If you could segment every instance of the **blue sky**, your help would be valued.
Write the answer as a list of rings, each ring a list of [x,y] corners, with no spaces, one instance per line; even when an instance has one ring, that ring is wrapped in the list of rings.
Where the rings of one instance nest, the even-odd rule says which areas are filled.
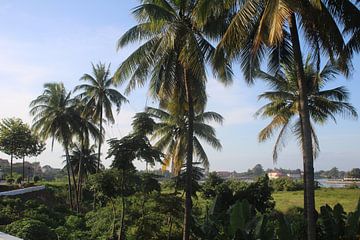
[[[134,0],[118,1],[112,0],[102,1],[98,0],[56,1],[30,0],[1,0],[0,5],[0,118],[11,117],[19,117],[31,124],[28,106],[31,100],[41,93],[45,82],[63,82],[69,90],[79,83],[79,78],[85,73],[90,72],[91,63],[100,61],[111,64],[113,71],[136,46],[136,44],[116,52],[116,41],[126,30],[136,23],[130,13],[132,8],[139,3]],[[221,114],[226,118],[223,126],[216,126],[218,136],[223,144],[223,149],[220,153],[207,148],[212,170],[229,170],[244,171],[258,163],[262,164],[265,168],[281,167],[286,168],[301,168],[301,155],[295,139],[289,138],[287,148],[282,152],[276,165],[272,161],[272,149],[273,141],[261,144],[257,142],[257,134],[268,121],[253,118],[253,114],[264,102],[257,102],[257,96],[267,88],[260,81],[250,88],[245,84],[236,64],[234,66],[236,74],[234,84],[226,88],[217,83],[209,73],[208,90],[209,98],[207,109]],[[360,165],[360,126],[358,121],[338,119],[337,124],[331,123],[317,128],[321,146],[321,153],[315,164],[316,169],[328,169],[334,166],[347,170]],[[124,106],[119,114],[115,125],[107,127],[107,137],[123,137],[130,129],[131,119],[135,112],[143,110],[145,104],[157,104],[147,97],[147,89],[143,88],[137,90],[127,97],[131,103]],[[354,74],[348,79],[340,78],[328,87],[346,85],[351,91],[351,103],[360,110],[360,97],[357,91],[360,87],[359,71],[360,57],[356,56],[354,60]],[[42,155],[30,161],[40,161],[42,165],[49,164],[56,167],[62,166],[62,151],[60,146],[56,146],[53,152],[49,147]],[[110,161],[106,160],[104,165],[109,165]],[[8,157],[0,153],[0,158]],[[138,163],[138,167],[143,167],[143,163]]]

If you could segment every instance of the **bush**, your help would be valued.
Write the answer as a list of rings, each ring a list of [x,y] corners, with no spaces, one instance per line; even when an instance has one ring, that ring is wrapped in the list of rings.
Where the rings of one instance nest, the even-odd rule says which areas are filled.
[[[40,221],[31,219],[21,219],[23,220],[16,221],[8,225],[4,230],[8,233],[24,239],[25,240],[44,240],[57,239],[56,233],[49,228],[48,228],[46,224]]]
[[[299,191],[304,189],[303,181],[299,180],[294,180],[290,178],[278,178],[280,179],[275,179],[270,181],[270,184],[274,191]]]
[[[13,184],[15,180],[13,178],[9,178],[5,181],[9,184]]]
[[[23,179],[20,175],[17,179],[16,177],[16,184],[21,184],[23,180]]]
[[[40,181],[41,180],[39,176],[34,176],[33,179],[34,182],[36,183]]]
[[[359,187],[356,183],[352,183],[352,184],[346,186],[347,189],[359,189]]]

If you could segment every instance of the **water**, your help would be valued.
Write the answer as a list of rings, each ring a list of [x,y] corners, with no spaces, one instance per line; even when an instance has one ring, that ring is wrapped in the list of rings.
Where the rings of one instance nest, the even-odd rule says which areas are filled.
[[[337,180],[321,179],[315,179],[315,181],[319,182],[320,186],[320,187],[329,188],[346,188],[344,187],[354,184],[351,182],[342,182],[341,180]],[[360,183],[359,182],[355,183],[360,187]]]

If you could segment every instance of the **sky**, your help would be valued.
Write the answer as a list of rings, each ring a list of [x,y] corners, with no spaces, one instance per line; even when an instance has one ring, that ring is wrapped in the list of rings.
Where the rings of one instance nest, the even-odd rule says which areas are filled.
[[[29,103],[43,92],[43,83],[52,82],[63,82],[69,91],[80,83],[79,79],[85,73],[91,73],[91,63],[111,63],[112,73],[137,46],[136,44],[117,51],[116,42],[122,34],[136,23],[130,12],[140,2],[133,0],[76,0],[51,1],[37,0],[0,0],[0,118],[18,117],[30,125],[33,120],[29,114]],[[235,62],[234,67],[235,72],[234,83],[229,87],[222,86],[209,72],[207,89],[209,97],[206,110],[219,112],[225,119],[224,125],[214,125],[223,146],[222,152],[218,152],[206,147],[210,162],[210,170],[245,171],[260,162],[265,168],[284,168],[289,169],[302,168],[302,159],[297,140],[290,136],[287,141],[287,147],[280,154],[277,164],[272,163],[272,155],[273,139],[265,143],[258,143],[257,138],[258,133],[270,121],[265,119],[255,119],[254,114],[265,102],[257,100],[257,96],[268,89],[262,82],[258,81],[252,86],[248,86],[239,70],[239,65]],[[320,142],[321,152],[315,163],[315,170],[329,169],[335,166],[345,171],[360,166],[360,126],[358,120],[344,120],[339,117],[336,124],[331,122],[316,128]],[[123,106],[116,118],[116,125],[106,126],[106,138],[123,137],[131,130],[131,120],[135,113],[143,110],[146,105],[156,106],[156,102],[149,97],[146,88],[140,88],[127,96],[129,103]],[[360,58],[358,55],[353,59],[354,69],[352,76],[347,79],[340,77],[327,87],[345,86],[351,91],[351,103],[360,111],[360,96],[357,92],[360,88]],[[52,151],[49,143],[44,153],[29,161],[40,161],[41,165],[63,166],[63,150],[57,143]],[[107,159],[103,162],[108,167],[111,163],[111,159]],[[143,168],[145,163],[137,162],[137,167]],[[0,159],[9,157],[0,152]]]

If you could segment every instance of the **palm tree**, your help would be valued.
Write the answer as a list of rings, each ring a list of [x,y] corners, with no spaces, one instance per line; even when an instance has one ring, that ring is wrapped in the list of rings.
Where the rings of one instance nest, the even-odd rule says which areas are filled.
[[[172,171],[175,175],[178,175],[185,161],[185,156],[187,145],[188,120],[187,119],[188,114],[184,108],[184,104],[182,104],[171,102],[165,109],[161,109],[148,107],[145,112],[154,119],[155,123],[152,135],[152,140],[156,140],[155,147],[157,147],[165,153],[165,157],[163,166],[164,170],[170,166]],[[208,157],[201,143],[200,139],[203,140],[217,150],[221,150],[222,147],[220,141],[216,138],[215,129],[207,123],[213,121],[222,124],[223,120],[222,116],[214,112],[201,112],[195,113],[194,120],[194,131],[193,144],[194,148],[193,153],[206,169],[209,167]]]
[[[112,109],[112,105],[116,105],[117,111],[121,111],[120,110],[121,105],[127,101],[125,97],[113,87],[114,82],[110,75],[110,65],[106,66],[105,64],[100,63],[96,65],[92,64],[92,75],[88,74],[83,75],[80,80],[87,82],[76,87],[74,91],[82,91],[80,95],[79,95],[85,102],[86,107],[85,108],[86,115],[91,116],[94,121],[99,123],[99,131],[100,129],[98,140],[98,166],[97,170],[99,170],[101,161],[100,161],[102,141],[103,131],[103,119],[105,114],[106,119],[111,123],[115,122]]]
[[[100,131],[98,127],[92,121],[89,114],[86,110],[86,102],[83,101],[83,99],[76,99],[76,108],[81,114],[80,122],[81,120],[80,128],[77,133],[76,136],[80,145],[79,151],[80,150],[84,150],[89,149],[90,143],[90,139],[95,139],[93,140],[99,139],[103,140],[103,135],[100,135]],[[78,169],[74,170],[79,173],[78,174],[78,197],[77,202],[80,203],[81,199],[82,185],[82,181],[81,174],[83,165],[82,160],[82,155],[83,151],[80,151],[78,166]],[[78,212],[80,206],[78,206]],[[98,162],[97,160],[97,164],[99,164]]]
[[[74,171],[78,173],[78,185],[79,201],[81,201],[82,197],[82,186],[84,182],[90,174],[95,174],[97,171],[98,161],[97,154],[95,151],[96,146],[94,145],[89,146],[88,144],[74,144],[71,151],[70,156],[70,163],[73,167]]]
[[[60,143],[61,143],[65,151],[67,165],[68,183],[69,198],[71,209],[73,206],[71,180],[70,173],[73,177],[75,195],[77,195],[77,191],[74,171],[71,164],[69,164],[70,160],[69,148],[74,135],[81,127],[80,115],[75,106],[74,101],[71,97],[71,93],[67,91],[62,83],[48,83],[44,85],[45,89],[43,93],[30,103],[31,108],[30,113],[33,117],[33,130],[38,133],[40,137],[44,140],[52,137],[52,147],[55,139]]]
[[[141,5],[135,8],[133,12],[139,23],[126,32],[118,41],[118,49],[134,42],[145,42],[128,57],[120,66],[115,75],[116,80],[121,83],[129,79],[126,92],[133,90],[137,86],[143,86],[150,77],[150,89],[154,98],[166,99],[173,96],[175,91],[181,94],[179,94],[188,105],[188,140],[186,152],[187,176],[187,184],[185,202],[184,227],[183,239],[188,240],[190,235],[190,221],[192,204],[191,195],[191,176],[193,157],[193,145],[194,99],[200,95],[202,100],[206,101],[205,86],[207,80],[206,73],[206,63],[212,62],[214,50],[214,48],[211,44],[204,36],[201,29],[193,17],[195,8],[195,1],[183,0],[182,1],[172,0],[157,1],[155,0],[143,0]],[[217,63],[218,69],[216,76],[224,82],[229,84],[232,75],[231,68],[225,61]]]
[[[260,142],[266,141],[274,135],[275,131],[280,130],[276,140],[273,152],[273,158],[276,163],[278,157],[278,153],[285,144],[285,140],[288,133],[291,132],[301,140],[301,126],[298,106],[299,104],[299,95],[296,71],[294,64],[285,66],[274,75],[260,71],[257,76],[269,84],[273,91],[263,93],[258,98],[270,101],[255,114],[265,118],[272,118],[271,122],[260,132],[259,137]],[[334,80],[336,75],[340,73],[339,67],[328,62],[320,72],[317,72],[316,63],[308,57],[304,66],[304,72],[306,80],[308,84],[308,91],[307,96],[309,104],[309,110],[311,119],[313,123],[323,124],[329,119],[336,122],[335,115],[340,115],[344,117],[352,117],[357,118],[357,114],[354,107],[348,102],[349,96],[347,89],[341,86],[331,89],[324,89],[325,85],[330,81]],[[313,144],[313,156],[317,157],[319,149],[319,142],[312,123],[311,125],[311,129]]]
[[[269,0],[250,0],[210,1],[204,0],[200,4],[202,24],[213,31],[214,19],[223,19],[224,25],[228,25],[226,31],[214,31],[222,36],[217,50],[222,60],[224,51],[228,59],[240,59],[240,63],[246,79],[249,83],[253,83],[255,70],[261,66],[261,60],[265,58],[265,52],[269,53],[268,62],[269,70],[274,74],[279,68],[280,61],[289,61],[287,57],[291,44],[295,63],[299,90],[299,110],[302,130],[302,147],[305,177],[305,192],[304,203],[306,210],[308,240],[314,240],[316,236],[314,186],[314,179],[311,126],[309,105],[307,95],[308,91],[304,69],[298,28],[300,24],[305,39],[316,52],[315,57],[319,60],[322,53],[327,55],[333,60],[339,57],[342,64],[342,69],[347,75],[349,71],[350,59],[354,51],[358,52],[360,48],[357,42],[359,37],[359,11],[357,7],[358,1],[354,4],[351,0],[338,1],[310,0],[302,0],[298,1],[286,0],[273,1]],[[344,42],[347,38],[351,39],[348,43]]]

